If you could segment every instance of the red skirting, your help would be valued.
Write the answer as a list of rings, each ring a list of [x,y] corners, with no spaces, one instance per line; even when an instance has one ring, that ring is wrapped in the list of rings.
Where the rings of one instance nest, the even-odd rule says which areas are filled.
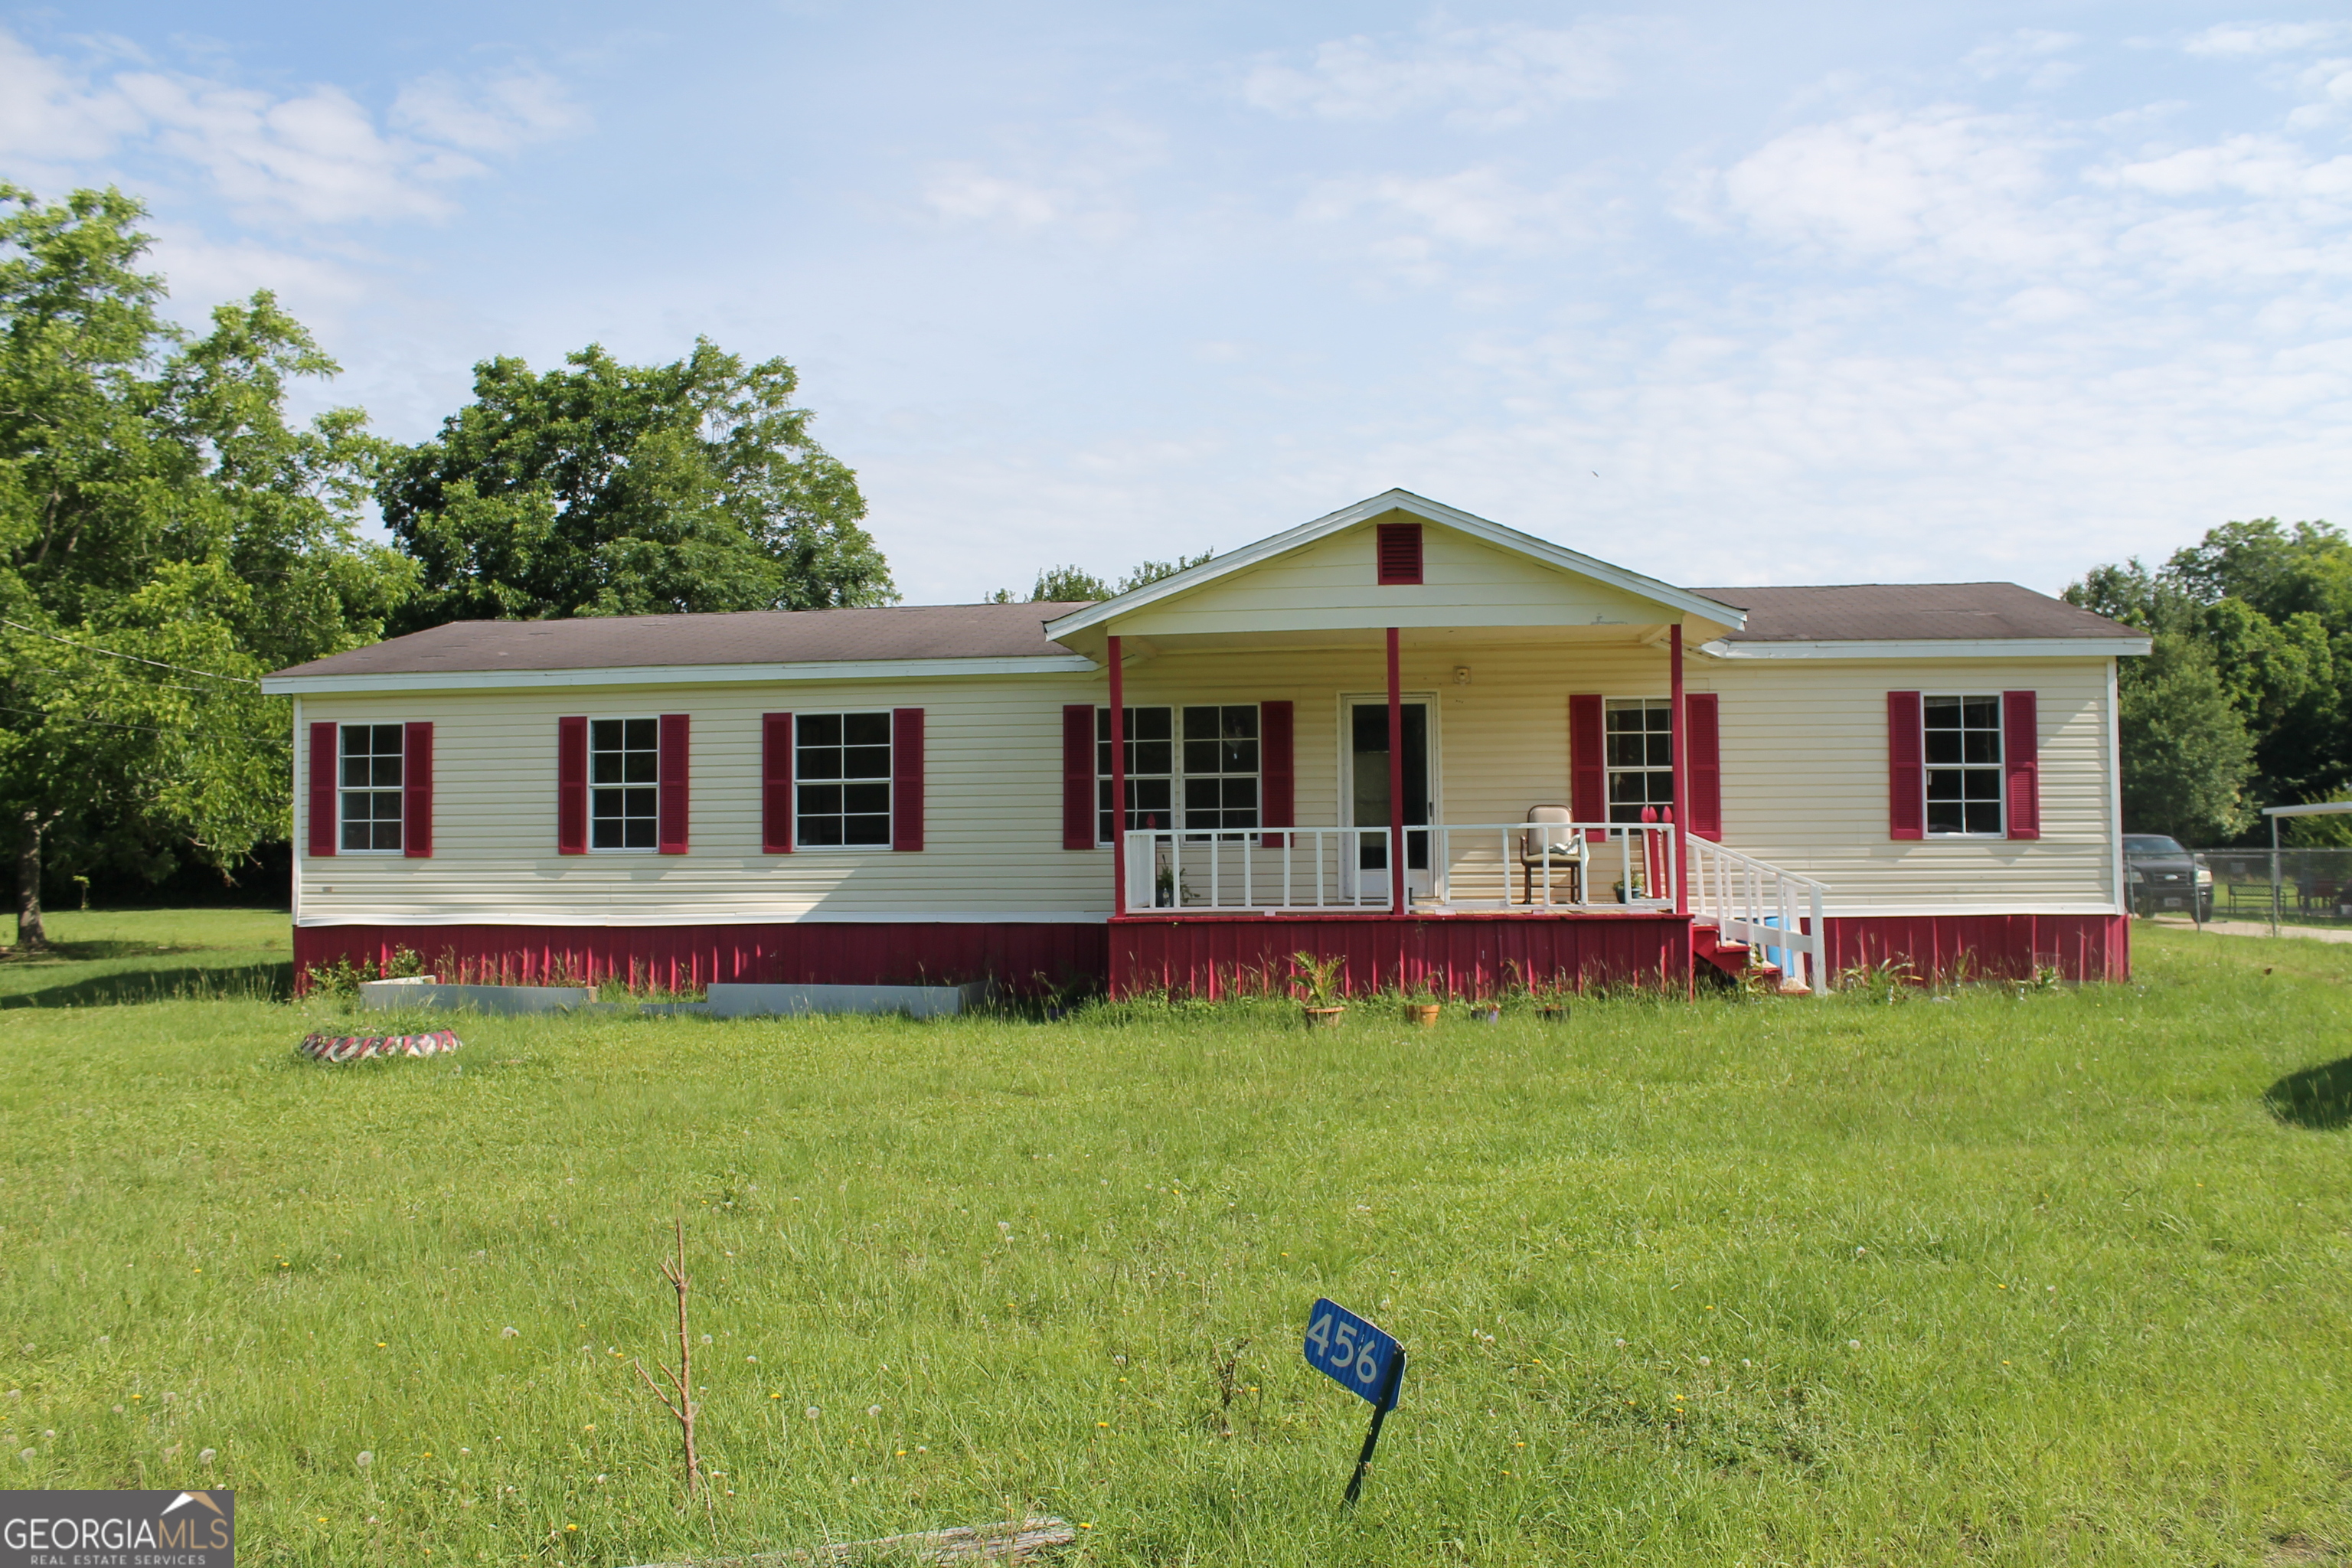
[[[1581,990],[1593,986],[1640,985],[1682,991],[1690,984],[1691,940],[1688,920],[1670,913],[1611,916],[1200,917],[1173,921],[1140,915],[1114,921],[1109,929],[1109,989],[1115,998],[1161,993],[1203,997],[1287,992],[1293,952],[1347,958],[1341,982],[1350,995],[1391,990],[1423,990],[1447,996],[1488,996],[1520,985]]]
[[[293,935],[295,973],[344,960],[384,965],[404,948],[446,983],[593,984],[615,977],[647,990],[692,991],[713,983],[906,984],[960,984],[991,978],[1015,994],[1097,990],[1106,971],[1106,928],[1100,924],[954,923],[908,921],[886,923],[786,923],[602,928],[508,925],[351,925],[296,927]]]
[[[1832,917],[1826,920],[1830,970],[1833,976],[1855,966],[1893,962],[1910,965],[1914,979],[1949,979],[1965,953],[1968,973],[1990,978],[2028,978],[2043,966],[2053,967],[2069,981],[2123,981],[2129,977],[2129,916],[2058,916],[2021,915]]]

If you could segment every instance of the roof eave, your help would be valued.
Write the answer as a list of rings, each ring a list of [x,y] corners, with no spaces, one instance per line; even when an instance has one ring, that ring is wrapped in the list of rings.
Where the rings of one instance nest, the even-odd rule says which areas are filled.
[[[1062,642],[1150,605],[1255,566],[1281,554],[1391,511],[1404,510],[1560,570],[1581,575],[1717,625],[1743,630],[1748,618],[1742,610],[1591,557],[1401,489],[1393,489],[1182,572],[1045,624],[1046,636]]]

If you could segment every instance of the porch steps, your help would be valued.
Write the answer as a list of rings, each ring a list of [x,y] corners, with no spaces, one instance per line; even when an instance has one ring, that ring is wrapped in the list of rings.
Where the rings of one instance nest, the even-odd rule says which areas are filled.
[[[1705,962],[1736,982],[1761,984],[1780,994],[1792,995],[1810,994],[1808,988],[1800,981],[1789,979],[1778,965],[1753,961],[1750,944],[1722,941],[1717,926],[1695,922],[1692,927],[1694,963]]]

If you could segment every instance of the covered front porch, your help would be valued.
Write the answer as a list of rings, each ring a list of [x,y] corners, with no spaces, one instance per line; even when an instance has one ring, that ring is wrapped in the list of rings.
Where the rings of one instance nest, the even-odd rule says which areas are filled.
[[[1291,953],[1347,958],[1347,988],[1472,994],[1633,984],[1687,987],[1695,961],[1746,971],[1766,931],[1784,973],[1821,985],[1822,888],[1723,847],[1713,695],[1686,692],[1688,648],[1738,624],[1741,611],[1566,552],[1407,497],[1266,542],[1260,559],[1224,561],[1051,623],[1048,635],[1100,661],[1107,703],[1068,712],[1072,739],[1092,736],[1096,776],[1068,781],[1076,813],[1091,802],[1096,827],[1074,832],[1111,852],[1111,991],[1215,994],[1286,985]]]

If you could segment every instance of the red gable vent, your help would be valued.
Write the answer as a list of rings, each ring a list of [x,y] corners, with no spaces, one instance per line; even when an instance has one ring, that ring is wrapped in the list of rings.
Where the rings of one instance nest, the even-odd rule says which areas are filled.
[[[1423,581],[1422,525],[1417,522],[1402,523],[1384,523],[1377,525],[1378,583],[1382,585],[1420,585]]]

